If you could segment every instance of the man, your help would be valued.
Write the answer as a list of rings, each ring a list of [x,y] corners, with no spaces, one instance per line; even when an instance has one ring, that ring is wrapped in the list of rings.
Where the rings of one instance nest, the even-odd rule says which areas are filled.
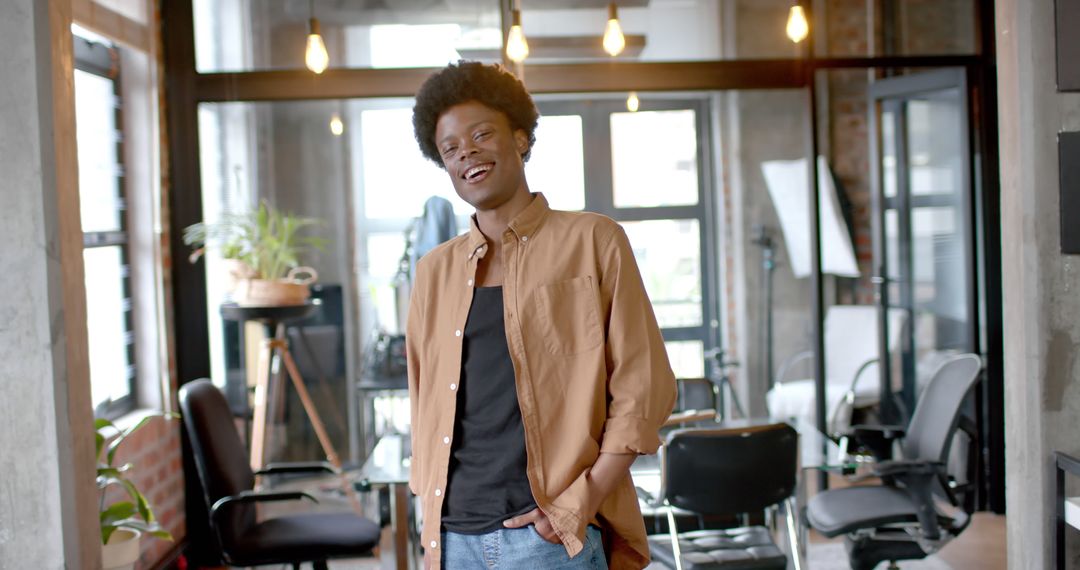
[[[596,214],[552,211],[542,195],[530,193],[523,169],[535,139],[538,112],[521,82],[500,67],[462,61],[436,73],[421,87],[414,110],[415,133],[423,154],[446,170],[458,195],[476,209],[469,232],[443,244],[418,261],[406,335],[412,422],[412,474],[410,486],[421,502],[425,521],[421,539],[428,568],[453,570],[477,568],[642,568],[648,564],[648,547],[629,468],[637,454],[654,454],[659,444],[658,429],[672,410],[676,387],[663,342],[625,233],[616,222]]]

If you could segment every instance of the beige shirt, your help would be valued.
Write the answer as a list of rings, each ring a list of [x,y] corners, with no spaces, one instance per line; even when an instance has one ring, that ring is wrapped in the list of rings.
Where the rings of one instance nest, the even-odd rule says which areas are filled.
[[[645,567],[649,559],[645,530],[632,481],[628,475],[604,501],[595,517],[585,511],[589,502],[586,474],[601,452],[651,454],[660,446],[658,430],[672,409],[677,391],[664,344],[627,238],[620,225],[601,215],[550,210],[544,197],[537,193],[532,203],[513,220],[502,237],[504,320],[527,447],[527,476],[536,503],[547,516],[571,557],[582,551],[585,529],[590,522],[601,525],[607,557],[612,570]],[[474,220],[470,232],[441,245],[418,261],[406,335],[412,426],[411,490],[419,497],[425,518],[421,538],[430,569],[440,568],[441,552],[440,520],[453,436],[464,332],[470,308],[478,261],[487,253],[486,243]]]

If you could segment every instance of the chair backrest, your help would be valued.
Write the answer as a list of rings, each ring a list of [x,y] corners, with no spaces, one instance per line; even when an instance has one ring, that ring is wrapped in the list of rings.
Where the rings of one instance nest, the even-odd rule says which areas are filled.
[[[978,379],[982,368],[981,359],[973,354],[962,354],[949,359],[938,368],[918,401],[903,442],[904,458],[940,461],[947,462],[951,443],[959,423],[961,410],[964,400]]]
[[[824,325],[825,342],[826,376],[828,382],[846,388],[850,385],[859,369],[867,361],[878,357],[878,340],[877,307],[873,305],[835,305],[828,308]],[[901,334],[906,321],[906,311],[894,308],[888,311],[888,324],[889,348],[890,354],[899,347]],[[863,373],[862,380],[877,386],[876,364]]]
[[[248,463],[248,455],[236,429],[230,409],[222,392],[206,378],[183,384],[179,390],[180,407],[185,428],[189,438],[198,475],[204,491],[204,498],[208,510],[219,499],[252,489],[254,485],[254,475]],[[229,508],[220,519],[219,530],[223,548],[227,550],[232,541],[255,523],[255,511],[252,505],[239,504]]]
[[[737,428],[692,428],[673,431],[667,437],[663,452],[664,458],[665,499],[674,507],[705,514],[719,515],[758,512],[791,496],[796,488],[798,433],[787,423],[771,424]]]

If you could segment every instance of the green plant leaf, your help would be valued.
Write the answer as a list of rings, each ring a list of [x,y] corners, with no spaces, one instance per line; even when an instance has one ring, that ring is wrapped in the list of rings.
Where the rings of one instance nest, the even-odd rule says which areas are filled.
[[[126,501],[120,501],[112,504],[100,513],[100,521],[103,526],[110,525],[114,526],[117,521],[130,518],[136,515],[137,509],[133,503]]]
[[[114,530],[117,528],[123,528],[140,531],[145,534],[149,534],[158,538],[171,541],[173,540],[172,535],[161,527],[159,523],[147,523],[136,518],[130,518],[114,522]]]

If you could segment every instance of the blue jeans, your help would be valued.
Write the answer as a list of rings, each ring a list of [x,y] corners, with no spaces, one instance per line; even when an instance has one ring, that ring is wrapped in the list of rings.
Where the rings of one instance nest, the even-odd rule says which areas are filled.
[[[449,532],[442,532],[442,563],[445,570],[470,570],[489,569],[512,570],[607,570],[607,565],[600,530],[592,525],[587,527],[583,550],[573,558],[569,557],[563,545],[550,543],[543,539],[531,525],[523,528],[511,529],[499,529],[483,535],[468,535]]]

